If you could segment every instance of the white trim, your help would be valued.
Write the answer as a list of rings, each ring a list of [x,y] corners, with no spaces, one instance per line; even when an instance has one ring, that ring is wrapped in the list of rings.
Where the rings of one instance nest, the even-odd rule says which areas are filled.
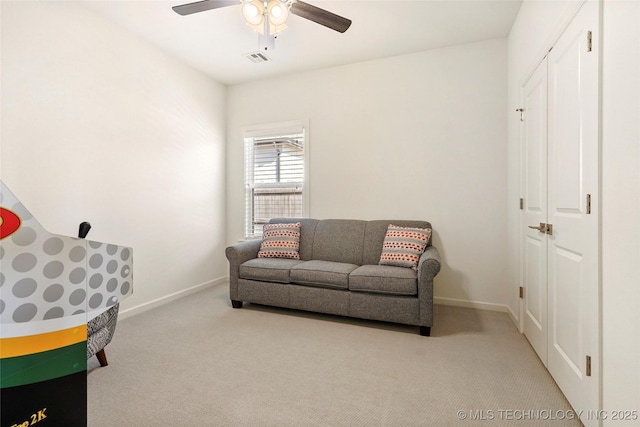
[[[521,333],[523,333],[523,330],[520,329],[520,322],[518,318],[508,305],[506,305],[507,311],[517,330]]]
[[[502,312],[509,313],[512,318],[516,318],[513,313],[506,304],[500,304],[478,301],[467,300],[451,298],[438,297],[434,297],[434,304],[438,304],[443,305],[477,309],[491,311]]]
[[[226,283],[230,280],[228,276],[218,278],[208,281],[191,287],[156,299],[127,309],[119,312],[118,318],[121,320],[140,314],[144,312],[164,305],[176,300],[207,288]]]
[[[245,192],[247,192],[247,143],[249,139],[256,138],[265,138],[282,136],[286,134],[302,134],[303,144],[303,174],[304,178],[302,182],[302,214],[297,216],[308,218],[311,217],[310,206],[310,140],[309,119],[300,119],[288,121],[240,126],[244,148],[244,182]],[[244,239],[249,240],[256,236],[248,236],[247,223],[248,216],[247,207],[247,194],[245,193],[244,220]],[[251,169],[249,181],[254,182],[253,169]],[[279,186],[272,184],[265,184],[264,188],[275,187]],[[249,156],[253,159],[253,153]],[[250,146],[254,149],[253,145],[249,144]],[[293,183],[288,183],[287,187]]]
[[[310,181],[311,183],[310,164],[311,159],[310,156],[310,136],[309,119],[301,120],[303,128],[304,142],[304,172],[303,205],[303,209],[304,217],[308,218],[312,218],[310,210]]]
[[[600,332],[601,330],[600,339],[600,355],[604,354],[603,347],[603,317],[602,299],[600,305]],[[599,367],[600,371],[600,375],[599,379],[600,383],[600,408],[603,408],[603,400],[604,394],[602,390],[603,378],[603,366],[602,357],[600,357],[601,361]],[[640,28],[640,6],[637,12],[637,20]],[[638,44],[639,48],[637,53],[640,58],[640,33],[638,39]],[[640,107],[638,110],[639,113],[638,118],[638,128],[640,132]],[[638,372],[637,382],[634,384],[640,384],[640,372]],[[602,279],[601,281],[600,296],[602,296]],[[640,100],[640,83],[639,85],[638,98]],[[637,158],[638,164],[640,167],[640,158]],[[602,278],[602,267],[600,270],[601,280]],[[640,76],[640,60],[638,70]],[[601,261],[602,259],[602,250],[600,253]],[[640,324],[640,316],[638,316],[639,326]],[[640,326],[638,330],[640,333]],[[604,7],[600,10],[603,11]],[[598,207],[601,209],[601,206]],[[638,397],[638,394],[635,395]],[[640,405],[640,402],[637,403]],[[602,14],[601,17],[602,20]]]
[[[524,313],[525,308],[524,303],[524,298],[519,298],[518,301],[518,308],[520,315],[516,325],[521,333],[524,333],[524,316],[521,314]]]
[[[523,332],[519,327],[519,321],[516,315],[507,304],[500,304],[477,301],[458,299],[452,298],[434,297],[434,304],[467,308],[490,311],[507,313],[513,322],[516,329],[521,333]]]
[[[577,14],[580,9],[588,0],[577,0],[570,11],[565,18],[554,32],[550,33],[550,36],[540,52],[534,56],[535,62],[531,64],[519,82],[519,86],[523,86],[535,72],[538,66],[557,42]]]
[[[224,284],[229,283],[229,276],[224,276],[192,287],[154,300],[119,312],[119,319],[131,317],[149,310],[163,305],[207,288]],[[518,323],[515,315],[508,305],[477,301],[439,297],[434,297],[434,304],[467,308],[507,313],[510,317],[516,327]]]
[[[530,202],[525,197],[525,184],[524,173],[525,169],[524,140],[524,123],[521,119],[518,124],[518,153],[519,167],[518,171],[519,177],[519,194],[520,198],[523,202],[522,208],[518,210],[517,233],[517,242],[518,282],[513,292],[519,293],[519,289],[524,287],[524,265],[525,261],[524,256],[524,245],[523,230],[525,215],[524,217],[526,203]],[[518,306],[517,327],[520,332],[524,334],[524,302],[524,298],[518,297]],[[524,108],[525,97],[524,93],[527,80],[519,85],[519,104],[520,108]]]
[[[308,129],[309,119],[298,119],[300,120],[295,120],[280,122],[258,124],[241,126],[241,132],[244,138],[258,137],[281,136],[282,133],[294,133],[299,132],[300,128],[304,129]]]

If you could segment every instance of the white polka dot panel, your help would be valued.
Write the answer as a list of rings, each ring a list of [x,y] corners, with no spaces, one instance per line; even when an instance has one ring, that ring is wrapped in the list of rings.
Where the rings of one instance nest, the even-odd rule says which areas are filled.
[[[0,324],[13,324],[51,320],[86,313],[89,320],[133,293],[132,250],[127,247],[48,233],[0,180]]]

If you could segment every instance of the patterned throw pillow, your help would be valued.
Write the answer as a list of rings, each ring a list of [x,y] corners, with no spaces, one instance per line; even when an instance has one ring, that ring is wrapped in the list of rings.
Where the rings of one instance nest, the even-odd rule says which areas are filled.
[[[418,261],[426,246],[431,236],[432,229],[426,228],[402,227],[389,224],[383,244],[382,252],[379,265],[387,265],[412,268],[417,271]]]
[[[299,252],[300,228],[302,224],[298,223],[270,224],[266,224],[263,229],[263,238],[260,249],[258,253],[258,257],[263,258],[281,258],[300,259]]]

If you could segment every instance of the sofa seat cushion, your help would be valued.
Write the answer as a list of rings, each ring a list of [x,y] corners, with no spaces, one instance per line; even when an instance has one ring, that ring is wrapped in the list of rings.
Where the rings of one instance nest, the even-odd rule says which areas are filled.
[[[401,267],[378,265],[363,265],[354,270],[349,277],[349,290],[354,291],[395,295],[417,295],[417,273],[412,269]]]
[[[291,268],[290,275],[290,279],[291,283],[313,286],[341,289],[348,289],[349,281],[349,274],[359,267],[354,264],[317,260],[311,260],[296,265]]]
[[[255,280],[271,282],[290,283],[290,269],[303,261],[283,258],[254,258],[241,264],[239,270],[239,278],[244,279]]]

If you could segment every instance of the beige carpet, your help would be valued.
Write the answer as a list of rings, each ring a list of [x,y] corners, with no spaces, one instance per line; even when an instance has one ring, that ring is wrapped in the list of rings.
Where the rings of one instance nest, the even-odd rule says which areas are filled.
[[[94,357],[89,363],[88,384],[88,418],[90,427],[137,426],[438,426],[493,425],[569,426],[582,425],[571,416],[569,405],[529,345],[506,314],[445,306],[436,306],[432,337],[421,337],[415,327],[365,321],[250,305],[238,310],[230,308],[227,285],[208,289],[164,306],[119,322],[113,341],[106,349],[109,366],[101,369]]]

